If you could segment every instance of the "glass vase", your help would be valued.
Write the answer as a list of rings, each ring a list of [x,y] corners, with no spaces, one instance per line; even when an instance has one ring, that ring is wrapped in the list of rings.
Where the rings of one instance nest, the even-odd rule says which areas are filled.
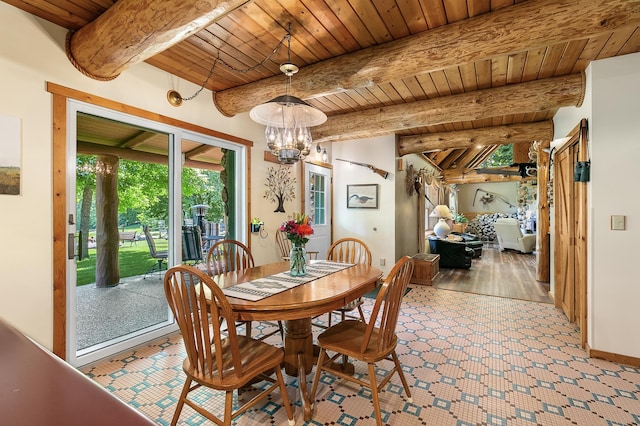
[[[290,251],[290,276],[302,276],[306,275],[306,251],[302,244],[296,244],[294,243]]]

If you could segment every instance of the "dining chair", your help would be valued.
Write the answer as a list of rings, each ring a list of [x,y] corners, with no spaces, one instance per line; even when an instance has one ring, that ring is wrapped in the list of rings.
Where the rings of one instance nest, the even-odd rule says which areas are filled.
[[[220,240],[210,247],[207,253],[206,260],[207,271],[210,276],[218,275],[228,272],[251,268],[255,266],[254,259],[249,248],[241,242],[236,240],[227,239]],[[275,334],[279,334],[284,342],[284,330],[281,320],[276,324],[266,321],[260,321],[271,326],[276,326],[276,330],[268,333],[264,333],[259,339],[263,340]],[[252,321],[243,321],[245,328],[247,337],[251,337],[252,325]]]
[[[370,389],[377,425],[382,425],[379,397],[379,392],[396,372],[399,376],[407,396],[408,402],[412,402],[411,393],[396,352],[397,338],[395,330],[402,300],[414,269],[413,259],[409,256],[404,256],[395,265],[381,286],[375,301],[368,324],[357,320],[345,320],[329,328],[318,336],[317,341],[320,351],[309,400],[314,401],[322,371],[347,380]],[[362,379],[360,375],[346,374],[333,362],[342,354],[368,364],[368,382]],[[393,361],[394,366],[378,384],[376,374],[387,370],[376,369],[376,363],[383,360]],[[334,356],[328,357],[328,351],[335,352]]]
[[[282,261],[288,261],[289,259],[292,243],[286,236],[284,232],[279,229],[277,229],[275,234],[276,244],[279,249],[281,255]],[[318,258],[319,251],[306,251],[309,258],[314,260]]]
[[[327,251],[326,259],[333,261],[346,263],[363,264],[372,265],[372,256],[370,250],[364,242],[356,238],[344,238],[335,241]],[[340,314],[342,322],[346,319],[347,313],[357,309],[362,321],[366,322],[362,309],[363,299],[359,298],[334,311]],[[328,326],[331,327],[332,317],[332,313],[329,316]]]
[[[158,262],[148,269],[142,279],[146,279],[146,276],[151,273],[156,271],[161,272],[164,264],[168,258],[168,251],[158,251],[156,248],[155,242],[150,232],[148,225],[143,225],[143,232],[145,236],[146,241],[148,245],[150,256]]]
[[[164,279],[164,290],[169,305],[181,332],[187,357],[182,364],[186,378],[171,424],[176,425],[185,403],[211,421],[219,425],[231,425],[232,419],[243,413],[277,388],[279,388],[290,426],[294,424],[293,412],[290,404],[281,369],[281,364],[284,360],[284,350],[266,343],[237,334],[235,323],[237,317],[222,290],[209,275],[190,265],[178,265],[168,270]],[[189,399],[189,393],[203,386],[225,392],[224,414],[221,419],[200,405],[197,396]],[[248,401],[244,401],[241,407],[234,411],[233,393],[258,379],[271,383]],[[228,325],[224,333],[221,327],[224,322]],[[276,378],[270,377],[275,370]]]

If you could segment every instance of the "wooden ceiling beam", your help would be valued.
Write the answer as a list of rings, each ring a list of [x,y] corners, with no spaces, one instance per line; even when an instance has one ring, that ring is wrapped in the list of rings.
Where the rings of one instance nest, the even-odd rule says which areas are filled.
[[[447,184],[463,184],[474,183],[497,182],[519,181],[523,178],[519,177],[521,176],[513,175],[487,174],[477,173],[475,169],[465,169],[463,170],[452,169],[448,170],[444,170],[442,180]],[[517,170],[514,167],[513,170]]]
[[[205,28],[224,16],[253,0],[155,0],[151,2],[142,2],[138,0],[119,0],[96,19],[75,32],[69,32],[67,36],[66,53],[72,64],[85,75],[97,80],[110,80],[116,77],[127,68],[161,52]]]
[[[507,54],[513,54],[535,48],[608,34],[617,29],[634,27],[640,25],[640,2],[625,0],[531,0],[515,5],[432,29],[407,37],[322,61],[302,68],[293,79],[294,95],[304,100],[377,85],[442,70],[454,66],[461,66]],[[282,74],[214,93],[214,102],[219,111],[226,116],[233,116],[282,94],[284,87]]]
[[[541,122],[508,125],[439,133],[416,135],[400,136],[398,144],[398,155],[401,156],[412,153],[419,153],[432,150],[441,150],[450,148],[463,149],[481,146],[527,143],[537,140],[553,140],[553,120],[546,120]]]
[[[120,148],[83,142],[77,142],[77,151],[79,154],[94,155],[112,155],[122,159],[143,162],[168,165],[168,156],[166,155]],[[184,167],[215,171],[222,171],[223,167],[219,164],[215,164],[196,160],[185,159]]]
[[[510,114],[517,114],[569,106],[580,106],[583,100],[585,89],[585,78],[583,73],[531,81],[525,83],[480,90],[408,103],[376,108],[329,117],[326,123],[311,129],[313,140],[319,143],[358,139],[375,132],[391,133],[410,128],[454,122],[470,121]]]

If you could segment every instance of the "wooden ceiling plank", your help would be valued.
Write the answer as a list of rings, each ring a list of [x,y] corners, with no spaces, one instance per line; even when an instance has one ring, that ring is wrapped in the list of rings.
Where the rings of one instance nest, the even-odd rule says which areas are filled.
[[[406,85],[407,89],[411,95],[410,95],[413,100],[423,100],[428,98],[418,81],[415,77],[412,77],[407,79],[402,80],[405,85]]]
[[[546,48],[537,48],[539,49],[534,49],[527,52],[526,60],[525,65],[523,70],[522,81],[523,82],[534,80],[538,78],[538,74],[542,65],[544,58]]]
[[[448,23],[452,23],[458,21],[468,18],[467,0],[444,0],[444,4]]]
[[[90,2],[83,1],[49,0],[46,3],[51,6],[60,8],[76,18],[80,18],[86,21],[87,23],[92,21],[97,16],[104,12],[106,9],[95,5]]]
[[[480,128],[481,129],[462,130],[444,133],[435,133],[398,137],[398,155],[402,156],[412,153],[416,153],[433,150],[439,150],[451,148],[467,148],[491,145],[530,143],[534,140],[553,140],[553,122],[549,120],[535,123],[527,123]]]
[[[431,73],[431,77],[437,90],[439,97],[446,96],[450,96],[452,93],[449,83],[445,74],[443,69],[443,71],[436,71]]]
[[[377,44],[384,44],[392,40],[391,34],[385,24],[372,2],[364,2],[356,0],[349,0],[349,2],[362,22],[373,37]]]
[[[635,28],[618,31],[612,34],[603,48],[598,55],[596,59],[602,59],[611,57],[616,56],[622,47],[635,31]]]
[[[471,91],[478,90],[478,86],[476,70],[474,64],[464,64],[459,67],[461,79],[463,87],[463,91]]]
[[[415,77],[421,86],[427,98],[434,98],[439,96],[438,91],[436,87],[430,74],[423,75],[419,75]]]
[[[584,71],[592,60],[594,60],[603,48],[611,35],[611,33],[605,34],[595,37],[589,38],[586,45],[580,55],[573,68],[572,72],[579,72]]]
[[[542,79],[552,77],[556,75],[556,70],[565,49],[567,43],[559,43],[548,47],[546,50],[544,59],[538,75],[538,78]]]
[[[513,114],[581,104],[584,96],[584,76],[580,74],[572,75],[483,90],[387,107],[370,109],[331,117],[326,123],[311,129],[315,140],[335,141],[356,138],[359,132],[372,130],[392,132],[420,125],[472,120],[484,118],[508,112]]]
[[[384,92],[390,101],[394,104],[401,103],[405,101],[402,96],[397,89],[397,86],[405,86],[401,84],[395,85],[391,83],[387,83],[379,85],[380,90]]]
[[[632,35],[622,47],[619,52],[620,55],[628,54],[638,52],[640,51],[640,27],[637,27]]]
[[[491,0],[491,7],[492,11],[511,6],[515,3],[517,3],[512,0]]]
[[[464,93],[465,89],[462,79],[461,73],[459,67],[452,67],[444,70],[445,75],[450,89],[452,94]]]
[[[458,162],[466,151],[461,149],[457,149],[452,151],[450,155],[448,155],[438,166],[442,169],[440,170],[445,170],[451,168],[457,168],[460,163]]]
[[[506,76],[506,80],[507,84],[510,84],[522,82],[525,65],[527,56],[526,52],[521,52],[516,54],[510,55],[508,57],[507,71]]]
[[[413,95],[411,90],[405,82],[404,80],[397,81],[399,82],[394,82],[390,84],[398,94],[400,97],[399,101],[404,102],[413,102],[417,100]],[[415,79],[409,79],[411,80],[415,81]]]
[[[500,87],[507,84],[508,56],[502,56],[491,59],[491,67],[492,87]]]
[[[408,36],[411,33],[406,23],[405,17],[402,13],[395,0],[377,0],[377,1],[371,3],[373,4],[384,23],[386,28],[391,35],[392,39],[396,39]]]
[[[265,62],[255,72],[265,75],[271,75],[279,73],[279,63],[287,59],[286,46],[280,46],[277,53],[273,54],[274,49],[276,49],[286,33],[285,29],[268,31],[258,24],[243,10],[236,14],[227,16],[215,25],[210,26],[189,39],[186,42],[198,37],[211,45],[210,56],[215,57],[218,51],[222,52],[221,58],[240,69],[253,67],[262,62],[269,57],[272,59]],[[242,17],[240,21],[236,19]]]
[[[427,22],[419,2],[408,0],[396,0],[399,9],[406,22],[408,29],[411,34],[415,34],[427,30],[428,28]]]
[[[588,41],[587,39],[583,39],[569,42],[565,51],[560,61],[556,70],[556,74],[562,75],[570,73],[575,66]]]
[[[491,10],[491,0],[468,0],[468,13],[469,17],[473,17],[479,15],[490,12]]]
[[[477,76],[478,89],[486,89],[492,87],[492,69],[491,60],[482,60],[474,63],[474,66],[476,70]]]
[[[640,3],[621,0],[605,0],[598,2],[587,0],[539,0],[526,2],[411,36],[303,67],[297,75],[305,89],[298,95],[303,99],[404,78],[461,64],[495,57],[506,52],[517,52],[569,39],[585,38],[617,29],[637,26],[640,21]],[[270,77],[263,80],[220,92],[216,97],[217,108],[229,116],[249,109],[255,104],[271,99],[277,92]],[[499,81],[494,75],[494,82]]]
[[[329,8],[327,8],[323,0],[301,0],[302,3],[305,4],[307,8],[334,38],[340,45],[345,52],[352,52],[360,49],[361,47],[339,17]]]
[[[321,20],[316,17],[312,10],[307,7],[305,3],[298,0],[280,0],[278,3],[285,7],[291,15],[296,17],[298,23],[304,31],[304,37],[302,37],[303,31],[296,32],[296,38],[303,40],[303,45],[314,47],[320,45],[324,51],[328,52],[330,57],[342,55],[348,52],[337,41],[332,30],[329,30]],[[322,59],[326,59],[326,56],[317,56]]]
[[[428,27],[432,29],[445,25],[448,23],[444,6],[443,0],[425,0],[421,2],[423,11]]]
[[[368,89],[371,94],[377,99],[377,105],[390,106],[394,105],[394,104],[387,94],[382,88],[382,85],[378,85]]]
[[[376,45],[376,41],[364,24],[352,6],[345,0],[325,0],[325,2],[329,8],[333,11],[335,15],[340,17],[340,19],[361,48],[365,48]]]
[[[40,1],[34,2],[30,1],[10,0],[4,0],[4,2],[9,4],[24,11],[66,28],[75,30],[81,28],[89,22],[68,12],[68,11],[47,1]]]

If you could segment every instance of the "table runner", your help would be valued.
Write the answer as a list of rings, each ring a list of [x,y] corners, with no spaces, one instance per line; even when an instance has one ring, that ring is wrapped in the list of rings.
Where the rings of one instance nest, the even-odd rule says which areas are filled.
[[[355,265],[351,264],[326,261],[317,261],[307,266],[307,274],[302,277],[292,277],[288,270],[283,272],[244,283],[240,283],[230,287],[222,288],[226,296],[253,301],[257,301],[322,277],[350,267]]]

